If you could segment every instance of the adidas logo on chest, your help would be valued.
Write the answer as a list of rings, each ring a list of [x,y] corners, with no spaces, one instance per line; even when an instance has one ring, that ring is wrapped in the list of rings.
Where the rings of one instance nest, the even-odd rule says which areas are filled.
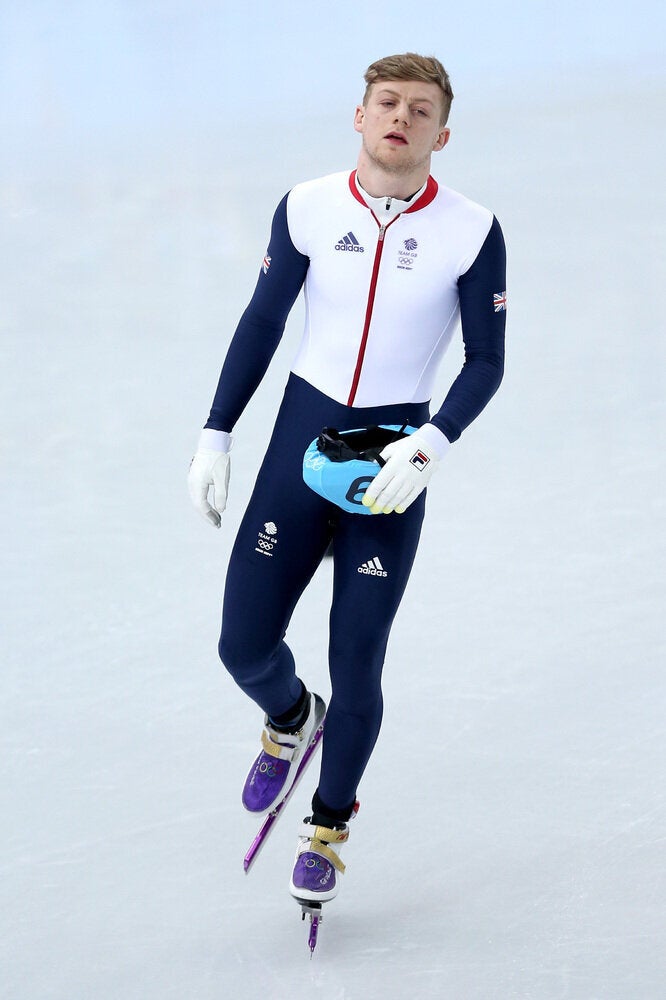
[[[353,232],[350,231],[340,239],[335,245],[335,251],[343,251],[363,253],[365,248],[359,244],[359,242]]]

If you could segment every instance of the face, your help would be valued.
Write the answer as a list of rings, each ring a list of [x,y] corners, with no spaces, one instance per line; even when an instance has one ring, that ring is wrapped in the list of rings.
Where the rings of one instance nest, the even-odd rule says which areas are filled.
[[[372,86],[365,106],[357,106],[354,122],[355,130],[363,135],[363,151],[374,164],[389,172],[408,173],[429,163],[432,152],[442,149],[449,140],[450,130],[441,124],[442,94],[437,84],[417,81],[379,81]]]

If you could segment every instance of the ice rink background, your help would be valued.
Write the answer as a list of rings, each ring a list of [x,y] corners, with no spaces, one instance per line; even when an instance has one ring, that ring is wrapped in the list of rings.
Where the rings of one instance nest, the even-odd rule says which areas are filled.
[[[220,3],[135,3],[4,4],[0,16],[0,181],[3,605],[0,824],[0,960],[3,1000],[135,1000],[318,995],[337,1000],[446,997],[455,1000],[658,1000],[664,993],[664,529],[663,118],[663,12],[656,4],[470,5],[456,12],[406,10],[404,4],[258,5],[240,13]],[[348,882],[327,913],[313,962],[287,884],[297,832],[315,781],[306,780],[249,878],[240,861],[257,824],[239,808],[239,788],[256,748],[261,719],[222,672],[214,655],[226,559],[262,453],[300,329],[297,305],[269,375],[236,428],[230,505],[215,534],[189,507],[184,477],[233,327],[253,288],[274,205],[299,180],[354,165],[358,140],[350,124],[366,64],[383,54],[411,49],[439,54],[451,71],[455,92],[451,144],[433,160],[435,177],[494,209],[505,230],[510,259],[507,370],[501,392],[451,452],[433,484],[420,554],[392,638],[385,673],[386,724],[360,790],[362,805],[346,854]],[[307,682],[327,694],[325,653],[329,567],[324,565],[297,611],[289,636]],[[462,362],[456,343],[440,373],[442,397]]]

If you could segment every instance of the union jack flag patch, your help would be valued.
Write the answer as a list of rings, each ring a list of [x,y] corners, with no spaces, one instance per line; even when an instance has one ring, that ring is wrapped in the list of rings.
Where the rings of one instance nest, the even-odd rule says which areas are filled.
[[[269,255],[265,255],[262,266],[263,272],[266,275],[271,264],[271,258]]]
[[[507,301],[506,290],[501,293],[494,293],[493,298],[494,312],[497,313],[501,311],[506,311]]]

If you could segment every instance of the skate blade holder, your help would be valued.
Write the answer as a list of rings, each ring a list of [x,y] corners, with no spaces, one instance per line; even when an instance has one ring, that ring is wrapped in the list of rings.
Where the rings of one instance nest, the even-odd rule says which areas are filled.
[[[301,907],[302,920],[305,920],[306,916],[314,917],[318,917],[320,923],[322,920],[322,908],[323,904],[319,902],[297,899],[297,901]]]

